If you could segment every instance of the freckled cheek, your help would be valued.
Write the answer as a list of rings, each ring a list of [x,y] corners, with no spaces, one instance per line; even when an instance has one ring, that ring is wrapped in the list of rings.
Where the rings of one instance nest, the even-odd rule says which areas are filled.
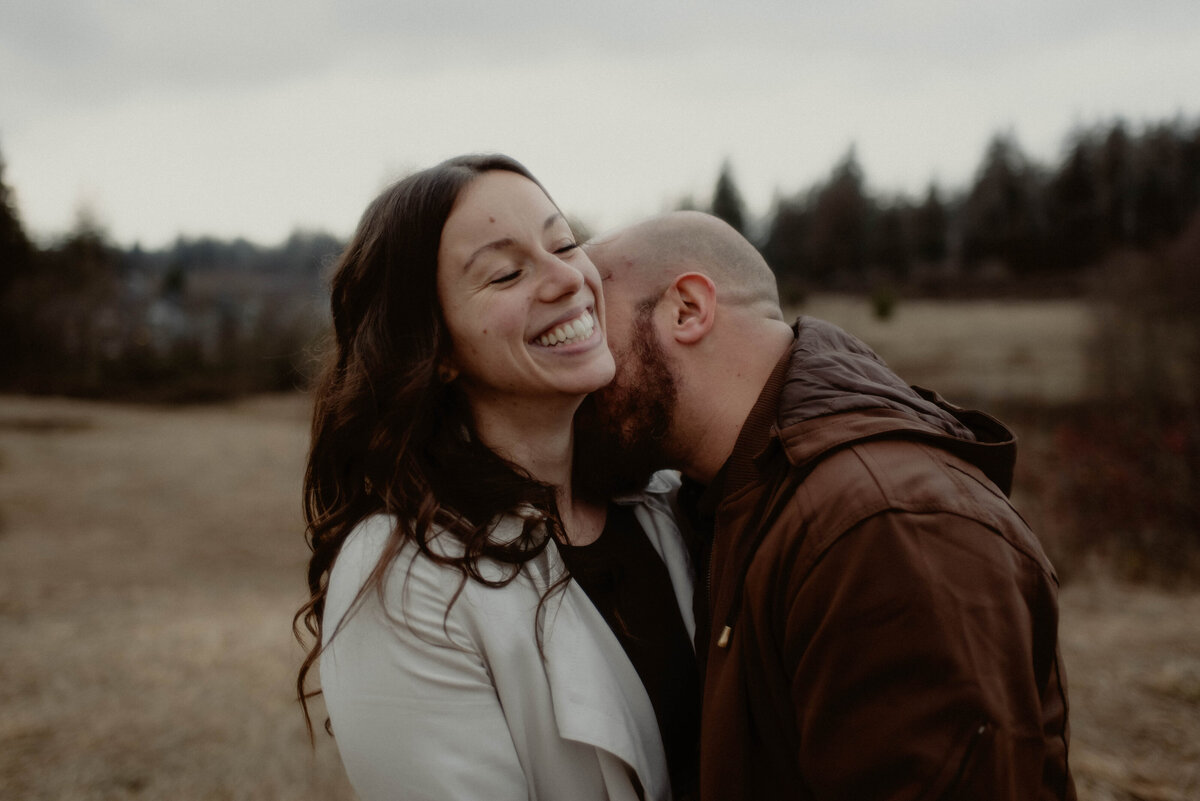
[[[510,311],[498,309],[492,309],[487,321],[480,324],[480,336],[498,340],[503,339],[518,339],[524,342],[527,322],[526,315],[519,311]]]

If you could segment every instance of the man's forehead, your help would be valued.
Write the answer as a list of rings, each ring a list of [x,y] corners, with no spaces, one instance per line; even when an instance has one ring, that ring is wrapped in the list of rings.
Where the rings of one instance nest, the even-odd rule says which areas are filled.
[[[590,240],[582,246],[600,273],[602,279],[609,280],[616,275],[625,276],[634,264],[631,251],[621,240],[625,239],[623,231],[619,230],[603,234]]]
[[[625,230],[621,228],[617,228],[602,232],[589,238],[584,244],[585,249],[599,248],[607,246],[621,238]]]

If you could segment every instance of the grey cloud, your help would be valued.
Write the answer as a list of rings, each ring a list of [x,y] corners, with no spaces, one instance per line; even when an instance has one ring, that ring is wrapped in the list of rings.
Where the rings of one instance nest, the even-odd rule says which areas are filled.
[[[1151,38],[1196,25],[1193,0],[1165,0],[1140,6],[1134,14],[1125,0],[1006,1],[969,5],[953,0],[875,0],[857,3],[771,0],[747,4],[708,0],[689,3],[615,0],[602,6],[541,0],[507,3],[449,0],[435,3],[387,0],[257,0],[251,3],[222,0],[120,4],[73,0],[43,0],[27,3],[0,26],[0,45],[7,53],[5,61],[30,93],[71,102],[102,102],[131,93],[256,85],[312,75],[347,59],[369,59],[381,68],[416,74],[449,66],[552,62],[565,56],[588,57],[599,63],[630,57],[667,62],[676,57],[703,55],[724,58],[731,52],[776,53],[783,63],[799,66],[819,54],[873,60],[886,70],[890,62],[918,64],[932,70],[1001,60],[1116,29],[1124,35]]]

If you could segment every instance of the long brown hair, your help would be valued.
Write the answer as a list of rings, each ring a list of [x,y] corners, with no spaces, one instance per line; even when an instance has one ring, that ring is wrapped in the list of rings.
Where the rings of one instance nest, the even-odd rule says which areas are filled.
[[[458,196],[469,183],[485,172],[504,169],[538,182],[521,164],[505,156],[460,156],[408,177],[387,188],[367,209],[337,265],[331,284],[332,340],[327,364],[316,388],[310,450],[304,481],[306,535],[312,553],[308,568],[309,601],[295,615],[294,629],[303,644],[300,622],[314,639],[298,673],[297,691],[311,735],[308,700],[321,692],[305,688],[306,677],[322,651],[322,620],[330,571],[345,539],[360,521],[375,513],[390,513],[398,522],[380,560],[359,595],[382,590],[387,572],[407,542],[414,542],[425,556],[461,570],[464,584],[468,579],[498,587],[514,579],[521,565],[541,552],[559,527],[553,491],[478,442],[465,400],[453,385],[439,380],[438,365],[449,353],[450,344],[437,293],[437,257],[442,230]],[[489,538],[491,525],[500,514],[524,505],[541,513],[526,517],[522,536],[499,544]],[[430,537],[443,530],[463,542],[463,555],[452,558],[429,548]],[[512,566],[505,578],[488,580],[479,573],[481,558]]]

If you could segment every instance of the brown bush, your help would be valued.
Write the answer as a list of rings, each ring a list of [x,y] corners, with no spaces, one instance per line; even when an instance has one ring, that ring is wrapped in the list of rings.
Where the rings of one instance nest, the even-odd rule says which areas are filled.
[[[1198,214],[1177,241],[1150,253],[1125,253],[1109,259],[1098,272],[1092,293],[1099,322],[1089,361],[1099,400],[1058,424],[1053,434],[1056,465],[1049,501],[1064,529],[1067,550],[1077,553],[1096,550],[1109,556],[1116,571],[1130,578],[1175,581],[1200,574],[1200,505],[1196,496],[1200,481],[1200,218]]]

